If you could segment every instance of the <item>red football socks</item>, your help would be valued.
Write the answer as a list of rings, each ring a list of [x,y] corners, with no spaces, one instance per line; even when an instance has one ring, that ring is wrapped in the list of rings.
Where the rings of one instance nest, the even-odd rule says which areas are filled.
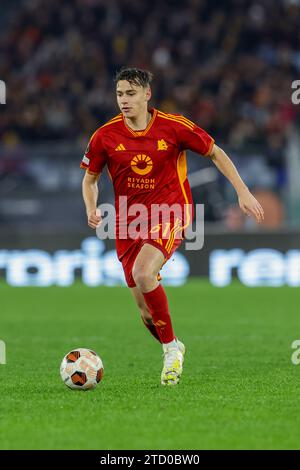
[[[149,292],[143,294],[144,298],[152,316],[153,322],[161,343],[168,343],[174,340],[175,336],[174,335],[168,304],[167,297],[162,285],[159,284],[155,289]]]

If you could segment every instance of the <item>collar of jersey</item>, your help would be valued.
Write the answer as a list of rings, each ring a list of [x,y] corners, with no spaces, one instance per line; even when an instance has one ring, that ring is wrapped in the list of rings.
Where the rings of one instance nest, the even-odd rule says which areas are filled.
[[[147,126],[144,130],[138,131],[136,131],[132,129],[127,125],[125,119],[123,114],[123,122],[125,126],[130,133],[136,137],[143,136],[147,134],[152,126],[155,120],[157,114],[157,110],[154,108],[152,108],[148,111],[152,113],[152,116]]]

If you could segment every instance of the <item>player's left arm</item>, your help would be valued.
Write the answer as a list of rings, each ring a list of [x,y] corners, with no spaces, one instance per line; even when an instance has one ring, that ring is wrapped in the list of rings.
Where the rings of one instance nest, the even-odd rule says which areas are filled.
[[[222,173],[231,183],[235,189],[237,193],[239,205],[241,209],[246,215],[254,217],[258,223],[262,222],[264,218],[264,211],[261,205],[251,193],[246,185],[240,176],[235,166],[223,149],[214,144],[210,153],[209,156],[216,166]]]

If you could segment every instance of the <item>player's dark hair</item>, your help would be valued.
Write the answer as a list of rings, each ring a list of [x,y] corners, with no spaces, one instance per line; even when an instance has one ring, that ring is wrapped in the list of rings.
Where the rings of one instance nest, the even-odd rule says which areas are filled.
[[[136,68],[128,68],[123,67],[121,70],[116,73],[115,79],[115,83],[117,83],[121,80],[125,80],[132,84],[134,84],[140,86],[145,87],[149,86],[152,80],[153,76],[153,75],[150,71]]]

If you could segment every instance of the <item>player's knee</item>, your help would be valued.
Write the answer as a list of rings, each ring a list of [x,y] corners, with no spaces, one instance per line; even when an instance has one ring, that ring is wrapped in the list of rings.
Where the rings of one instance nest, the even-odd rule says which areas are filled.
[[[151,281],[156,276],[146,269],[142,269],[138,267],[134,267],[132,274],[135,282],[138,287],[142,290],[147,289],[150,280]]]

